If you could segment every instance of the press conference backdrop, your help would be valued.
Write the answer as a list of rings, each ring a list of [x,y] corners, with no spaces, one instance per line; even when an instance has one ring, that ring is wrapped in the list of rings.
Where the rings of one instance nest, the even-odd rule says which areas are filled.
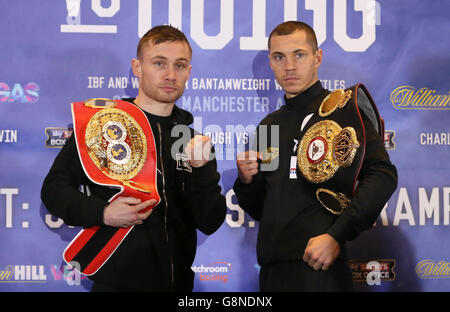
[[[301,20],[313,26],[324,55],[318,75],[324,87],[331,90],[349,87],[359,82],[365,83],[386,123],[385,145],[399,173],[399,187],[388,202],[373,228],[348,244],[355,290],[364,291],[450,291],[450,191],[449,68],[449,2],[445,0],[377,0],[139,0],[83,0],[11,1],[1,0],[0,21],[2,32],[0,55],[0,291],[89,291],[92,281],[76,275],[62,260],[62,252],[79,230],[50,215],[40,200],[40,189],[44,178],[58,152],[72,131],[70,103],[96,97],[117,99],[137,96],[137,80],[131,72],[130,61],[135,55],[138,39],[152,26],[169,23],[181,29],[187,36],[193,47],[192,73],[183,96],[176,104],[194,114],[194,128],[211,137],[216,149],[222,189],[227,205],[226,220],[217,232],[208,237],[199,232],[198,249],[192,269],[195,273],[195,291],[257,291],[259,267],[256,258],[256,241],[258,224],[239,207],[232,186],[237,175],[235,155],[240,146],[248,142],[255,127],[266,115],[283,105],[283,95],[268,65],[267,36],[276,25],[286,20]]]

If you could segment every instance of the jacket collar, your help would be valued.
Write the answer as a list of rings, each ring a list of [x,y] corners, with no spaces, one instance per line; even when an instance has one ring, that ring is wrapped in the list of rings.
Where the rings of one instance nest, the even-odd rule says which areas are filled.
[[[146,114],[153,116],[157,119],[161,119],[174,120],[176,125],[177,124],[189,125],[193,123],[193,115],[189,112],[178,107],[178,106],[174,105],[172,113],[170,116],[166,117],[157,116],[146,112]],[[123,100],[127,101],[135,105],[136,105],[134,102],[135,98],[123,98]]]
[[[304,111],[304,110],[313,112],[317,110],[316,106],[317,106],[316,100],[318,99],[321,94],[326,94],[328,91],[322,87],[320,80],[319,80],[310,87],[301,93],[294,97],[290,98],[286,98],[286,94],[284,97],[285,102],[288,109],[297,111],[301,110]]]

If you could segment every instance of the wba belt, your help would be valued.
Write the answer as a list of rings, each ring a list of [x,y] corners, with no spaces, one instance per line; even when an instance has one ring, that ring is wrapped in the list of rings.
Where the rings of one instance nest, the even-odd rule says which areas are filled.
[[[118,188],[119,192],[109,199],[109,203],[120,197],[134,197],[142,200],[157,199],[156,204],[141,211],[147,211],[157,205],[160,201],[156,185],[157,172],[156,151],[152,130],[144,113],[136,106],[128,102],[120,100],[92,99],[85,102],[72,103],[72,110],[75,138],[81,163],[85,173],[92,182],[102,186]],[[73,267],[85,275],[93,275],[106,262],[133,228],[133,226],[126,228],[118,228],[106,226],[94,226],[90,228],[82,229],[67,247],[63,254],[64,260]]]
[[[384,123],[378,112],[374,102],[365,86],[360,83],[345,90],[339,89],[332,92],[323,100],[317,113],[308,122],[301,134],[297,152],[297,166],[300,172],[299,179],[315,193],[317,199],[326,209],[335,214],[341,214],[348,205],[356,191],[358,178],[364,158],[366,146],[366,131],[363,120],[362,113],[368,118],[380,136],[384,138]]]

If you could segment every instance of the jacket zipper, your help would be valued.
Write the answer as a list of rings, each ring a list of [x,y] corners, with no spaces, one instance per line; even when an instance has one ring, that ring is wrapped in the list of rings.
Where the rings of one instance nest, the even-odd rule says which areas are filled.
[[[169,239],[167,227],[167,221],[168,203],[165,190],[165,176],[163,160],[162,153],[162,132],[161,128],[160,123],[157,123],[158,130],[159,134],[160,147],[159,152],[161,168],[162,177],[163,191],[163,196],[165,201],[165,205],[164,228],[166,237],[166,241],[169,246]],[[169,250],[169,255],[171,270],[171,288],[173,288],[174,280],[174,272],[173,261],[172,257],[170,253],[170,247]]]

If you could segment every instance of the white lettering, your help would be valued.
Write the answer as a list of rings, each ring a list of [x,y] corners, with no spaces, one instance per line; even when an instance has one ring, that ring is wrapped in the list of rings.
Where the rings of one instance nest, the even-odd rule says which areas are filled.
[[[376,39],[376,26],[380,24],[380,4],[374,0],[354,0],[354,11],[362,11],[362,35],[358,38],[350,38],[347,33],[347,0],[334,0],[334,39],[345,51],[364,52]],[[219,32],[213,36],[207,35],[205,31],[205,11],[204,0],[192,0],[190,8],[191,14],[191,38],[203,49],[222,49],[234,38],[234,0],[220,0],[220,11],[219,15],[220,27]],[[267,50],[267,38],[266,34],[267,18],[267,5],[266,0],[252,0],[252,23],[251,36],[240,37],[239,44],[241,50]],[[60,31],[64,33],[117,33],[117,25],[82,25],[79,7],[77,11],[68,8],[67,23],[60,26]],[[304,0],[304,9],[313,11],[313,29],[315,30],[319,47],[327,38],[327,0]],[[142,37],[152,26],[152,0],[138,0],[138,36]],[[183,10],[182,0],[168,0],[168,23],[181,30],[182,26]],[[97,16],[102,18],[113,17],[120,9],[120,0],[111,0],[109,7],[103,7],[100,0],[92,0],[91,8]],[[298,0],[283,0],[284,21],[291,20],[298,20]],[[157,14],[161,14],[160,9]]]
[[[113,17],[120,9],[120,0],[110,0],[110,5],[108,8],[104,8],[101,4],[101,0],[92,0],[91,5],[92,10],[100,17]]]
[[[419,224],[423,226],[426,218],[431,218],[434,214],[433,225],[439,225],[439,190],[436,186],[435,188],[433,188],[429,199],[428,200],[426,192],[424,188],[419,188]]]
[[[356,39],[350,38],[347,34],[347,0],[334,0],[334,39],[343,49],[345,51],[364,52],[375,42],[376,36],[376,23],[371,22],[371,18],[374,13],[371,8],[375,7],[374,0],[354,0],[354,11],[362,11],[362,33],[361,37]]]
[[[443,190],[443,207],[444,221],[444,225],[449,225],[450,223],[450,187],[444,187]]]
[[[266,37],[266,0],[253,0],[252,29],[252,37],[240,37],[240,50],[267,50],[267,43],[268,37]]]
[[[415,225],[415,222],[407,190],[405,187],[401,187],[399,193],[393,224],[394,226],[398,226],[401,219],[402,220],[407,220],[409,223],[409,225]],[[405,207],[405,212],[403,212],[403,207]]]
[[[5,224],[6,228],[12,228],[12,213],[13,203],[12,205],[13,199],[13,195],[17,195],[19,192],[18,188],[0,188],[0,194],[5,195],[6,197],[6,204],[5,209],[6,207],[6,220]]]
[[[17,143],[17,130],[9,129],[4,129],[0,130],[0,143]]]
[[[234,228],[242,226],[244,222],[244,212],[241,207],[237,204],[233,203],[232,199],[235,194],[233,189],[230,189],[226,194],[226,202],[228,209],[237,212],[237,216],[238,216],[237,220],[233,220],[233,215],[229,212],[226,216],[226,221],[229,226]]]
[[[326,5],[326,0],[305,0],[305,9],[313,11],[313,28],[316,34],[317,41],[319,47],[326,39],[326,14],[327,10]]]
[[[210,36],[205,33],[204,24],[204,0],[191,0],[191,38],[203,49],[217,49],[219,50],[226,46],[233,38],[234,20],[233,21],[234,14],[233,10],[234,0],[220,0],[220,28],[219,33],[215,36]]]

